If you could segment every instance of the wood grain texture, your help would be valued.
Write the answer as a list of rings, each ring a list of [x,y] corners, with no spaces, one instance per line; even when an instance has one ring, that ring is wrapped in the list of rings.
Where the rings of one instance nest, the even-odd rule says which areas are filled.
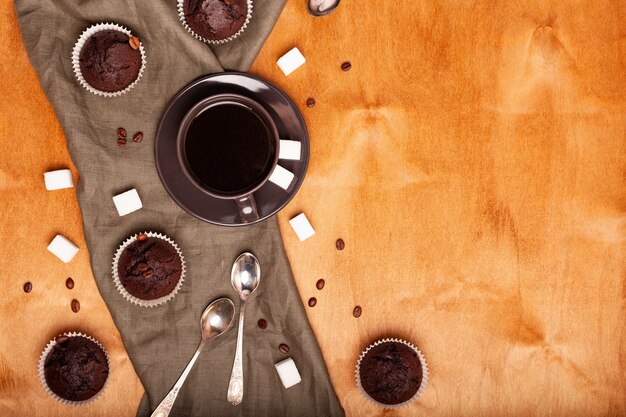
[[[0,111],[0,263],[0,287],[3,291],[0,300],[0,413],[2,417],[45,416],[122,416],[134,417],[143,389],[125,352],[120,336],[98,291],[89,264],[89,257],[83,237],[82,223],[74,189],[46,192],[42,174],[51,169],[71,168],[76,185],[78,176],[67,151],[62,130],[29,62],[20,37],[12,1],[0,1],[0,90],[3,96]],[[50,339],[65,331],[81,331],[99,340],[107,350],[111,363],[111,371],[107,387],[100,398],[90,405],[80,408],[64,406],[49,397],[40,384],[37,369],[39,356]],[[81,248],[72,263],[64,264],[45,249],[56,233],[64,235]],[[71,299],[78,299],[81,307],[77,314],[71,311]],[[71,291],[65,287],[66,277],[72,277],[76,285]],[[27,294],[21,289],[27,280],[33,284],[32,292]]]
[[[349,416],[620,416],[626,414],[625,278],[626,197],[626,2],[585,1],[573,2],[541,1],[522,2],[343,1],[336,12],[322,19],[308,16],[304,0],[290,1],[252,70],[282,86],[302,110],[310,131],[312,150],[310,169],[301,191],[279,217],[286,248],[303,301],[315,295],[318,305],[307,310],[341,402]],[[355,387],[354,367],[361,350],[378,337],[405,337],[420,346],[430,366],[431,382],[423,398],[405,409],[386,413],[367,403]],[[308,63],[285,78],[274,62],[295,45],[304,53]],[[318,234],[300,244],[287,221],[304,210]],[[355,304],[364,308],[359,320],[351,316]],[[334,249],[337,237],[346,242],[344,251]],[[349,60],[353,69],[344,73],[339,66]],[[324,277],[326,288],[317,291],[315,282]],[[305,104],[310,96],[317,101],[312,109]]]

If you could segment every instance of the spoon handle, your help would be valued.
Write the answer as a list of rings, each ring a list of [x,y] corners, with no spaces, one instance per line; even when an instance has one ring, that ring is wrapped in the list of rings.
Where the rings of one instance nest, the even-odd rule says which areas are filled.
[[[237,405],[241,403],[243,399],[244,390],[242,357],[243,331],[244,318],[246,302],[243,299],[241,302],[236,352],[232,371],[228,389],[227,400],[233,405]]]
[[[191,359],[173,387],[152,414],[151,417],[166,417],[168,416],[177,397],[179,391],[182,387],[185,381],[206,343],[206,340],[202,340],[197,349],[194,355]]]

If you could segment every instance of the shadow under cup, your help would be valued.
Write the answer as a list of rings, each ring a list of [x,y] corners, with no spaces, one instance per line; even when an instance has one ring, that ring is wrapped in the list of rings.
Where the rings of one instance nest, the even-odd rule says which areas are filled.
[[[185,175],[202,191],[216,198],[233,200],[244,224],[260,219],[253,193],[266,183],[278,162],[279,140],[277,129],[271,117],[262,105],[247,97],[234,94],[218,94],[203,100],[190,109],[183,119],[179,129],[177,139],[179,159]]]

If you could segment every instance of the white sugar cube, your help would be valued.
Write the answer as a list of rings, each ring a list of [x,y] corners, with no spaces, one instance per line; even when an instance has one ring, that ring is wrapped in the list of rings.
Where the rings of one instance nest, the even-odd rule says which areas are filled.
[[[270,181],[284,189],[288,190],[295,176],[294,174],[281,166],[277,165],[269,178],[269,182]]]
[[[301,156],[301,142],[297,141],[287,140],[282,140],[281,138],[280,143],[279,159],[290,160],[300,160]]]
[[[289,388],[301,382],[301,377],[295,363],[290,357],[274,365],[282,383],[285,388]]]
[[[132,189],[130,190],[115,196],[113,198],[114,203],[118,212],[119,216],[124,216],[128,214],[138,210],[142,208],[142,203],[140,198],[136,189]]]
[[[72,172],[68,169],[62,169],[44,173],[45,186],[47,190],[55,190],[69,188],[73,188]]]
[[[306,62],[305,58],[299,50],[295,47],[278,59],[277,63],[280,68],[287,77],[290,74]]]
[[[303,212],[289,221],[290,224],[300,241],[303,241],[309,238],[315,234],[315,232],[312,226]]]
[[[79,248],[66,238],[61,235],[57,235],[51,242],[48,246],[47,249],[65,263],[69,263],[74,257],[78,253]]]

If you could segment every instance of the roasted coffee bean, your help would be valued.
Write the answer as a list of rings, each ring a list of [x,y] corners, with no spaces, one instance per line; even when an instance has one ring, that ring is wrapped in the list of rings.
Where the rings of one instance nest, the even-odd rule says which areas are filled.
[[[72,278],[70,276],[66,281],[66,287],[69,289],[73,289],[74,287],[74,282]]]
[[[135,143],[138,143],[142,141],[144,136],[142,132],[136,132],[133,136],[133,138],[132,138]]]
[[[267,324],[266,320],[262,319],[259,319],[257,323],[259,328],[264,329],[266,329],[267,328]]]
[[[117,129],[117,134],[118,138],[123,139],[125,139],[127,136],[127,131],[123,128],[121,127]]]
[[[58,344],[60,344],[65,342],[70,339],[69,338],[68,336],[62,335],[63,336],[58,336],[55,338],[55,342]]]
[[[322,290],[324,288],[325,284],[325,280],[323,279],[319,279],[316,283],[316,287],[318,290]]]
[[[140,263],[138,264],[137,265],[137,270],[140,272],[144,272],[148,270],[149,268],[149,266],[145,263]]]
[[[355,318],[359,318],[360,317],[362,313],[362,308],[358,305],[354,307],[353,311],[353,315]]]
[[[308,302],[309,307],[314,307],[317,303],[317,299],[314,297],[313,297],[309,299]]]
[[[140,41],[139,40],[136,36],[132,35],[129,38],[129,43],[132,49],[139,49],[140,45]]]
[[[127,140],[122,138],[119,138],[117,141],[118,146],[122,148],[126,146],[127,142]]]
[[[148,237],[147,235],[142,233],[137,236],[137,240],[139,241],[143,241],[147,239]]]
[[[284,344],[280,344],[279,347],[280,352],[284,354],[288,354],[290,350],[290,349],[288,345],[283,343]]]
[[[75,313],[79,312],[80,308],[80,304],[78,300],[74,299],[71,302],[71,308],[74,313]]]
[[[340,251],[345,249],[345,242],[341,239],[337,239],[336,244],[336,249]]]
[[[349,61],[345,61],[347,62],[342,63],[341,67],[342,71],[346,72],[350,70],[352,66],[350,62]]]
[[[151,269],[147,269],[147,270],[143,272],[143,276],[147,278],[150,278],[154,276],[154,271]]]
[[[31,283],[32,282],[27,282],[23,285],[23,289],[25,293],[29,293],[31,292],[33,287]]]
[[[306,105],[310,108],[314,107],[316,103],[314,98],[308,98],[306,102]]]

